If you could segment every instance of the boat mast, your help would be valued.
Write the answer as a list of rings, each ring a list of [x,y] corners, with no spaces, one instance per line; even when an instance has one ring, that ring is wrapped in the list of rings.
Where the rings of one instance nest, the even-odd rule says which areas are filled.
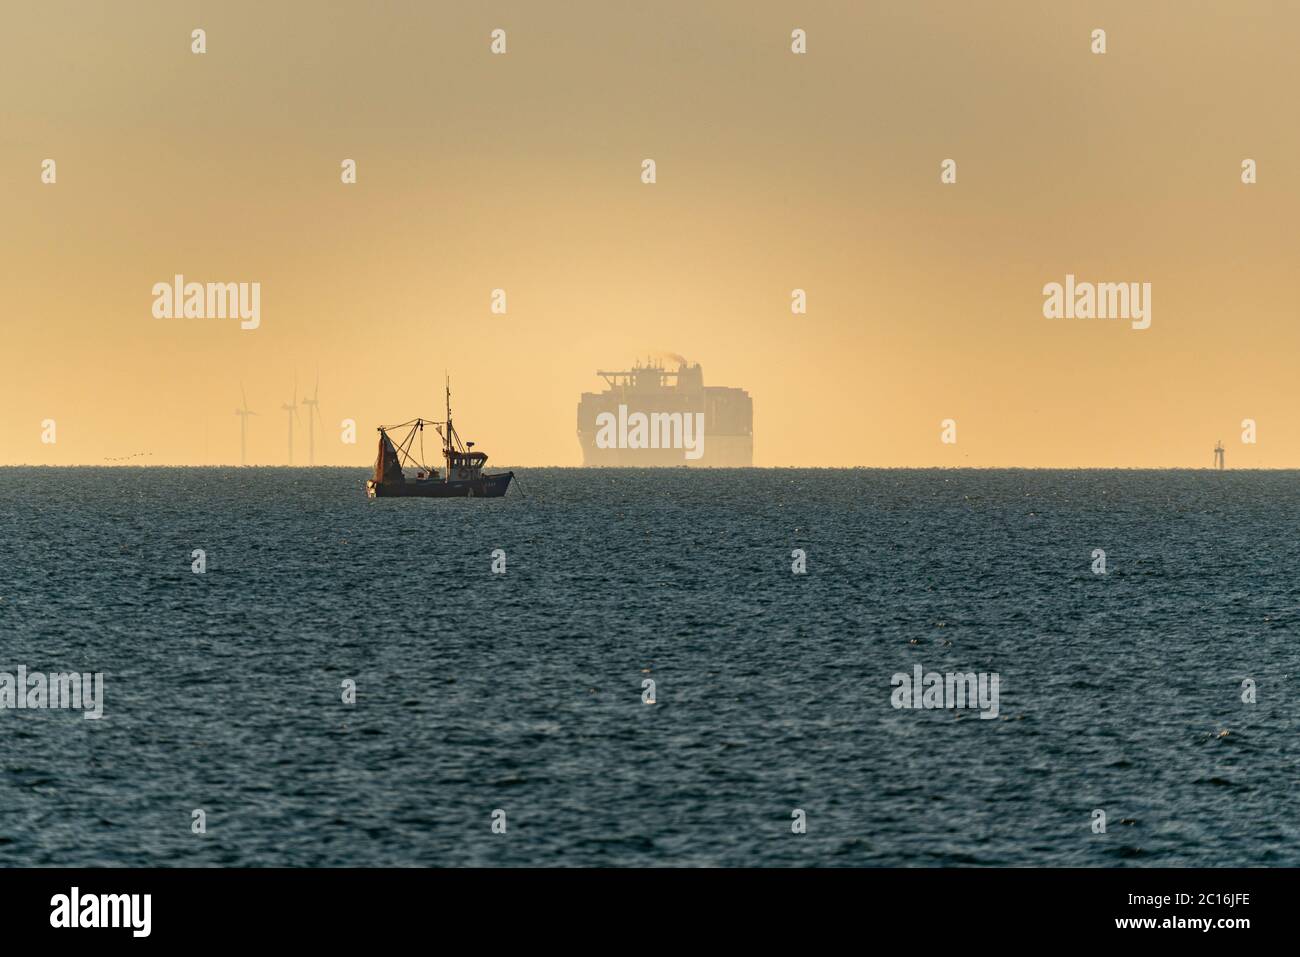
[[[449,374],[445,371],[446,424],[446,434],[444,438],[444,453],[446,468],[446,480],[450,481],[451,477],[452,425],[450,406]]]

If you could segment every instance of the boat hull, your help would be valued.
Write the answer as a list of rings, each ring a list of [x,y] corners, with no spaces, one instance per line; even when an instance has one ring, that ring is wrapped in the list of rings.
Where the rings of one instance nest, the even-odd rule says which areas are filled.
[[[482,476],[476,479],[461,481],[457,480],[447,481],[438,480],[386,482],[367,481],[366,486],[367,495],[372,498],[385,497],[468,498],[487,498],[504,496],[515,474],[511,472]]]

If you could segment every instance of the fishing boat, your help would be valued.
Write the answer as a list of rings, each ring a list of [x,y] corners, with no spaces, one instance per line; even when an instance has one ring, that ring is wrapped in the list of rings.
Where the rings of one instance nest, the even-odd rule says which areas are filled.
[[[503,497],[514,475],[512,471],[486,475],[482,471],[488,455],[473,449],[475,443],[462,441],[452,423],[449,381],[446,390],[446,419],[441,422],[418,418],[396,425],[378,427],[379,446],[373,479],[365,482],[368,497],[416,497],[447,498]],[[424,465],[423,437],[425,426],[433,426],[441,438],[445,472]],[[409,477],[403,469],[404,465],[414,471],[414,477]],[[389,432],[399,436],[395,443]]]

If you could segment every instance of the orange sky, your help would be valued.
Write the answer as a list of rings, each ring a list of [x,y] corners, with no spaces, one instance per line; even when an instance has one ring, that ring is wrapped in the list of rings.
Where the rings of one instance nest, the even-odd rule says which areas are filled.
[[[0,281],[0,464],[95,464],[143,452],[136,464],[238,463],[240,382],[251,404],[250,464],[286,462],[286,400],[321,374],[317,462],[368,466],[374,425],[439,413],[443,370],[452,372],[459,429],[503,465],[579,465],[574,413],[580,393],[601,387],[593,372],[668,350],[702,363],[708,384],[745,387],[753,397],[756,465],[1205,467],[1222,438],[1230,467],[1300,467],[1300,325],[1292,282],[1300,252],[1298,4],[1260,2],[488,3],[41,2],[0,11]],[[1043,318],[1042,286],[1070,273],[1083,280],[1151,282],[1153,325]],[[196,281],[261,282],[261,324],[152,317],[152,287],[179,272]],[[790,314],[791,289],[808,290],[808,315]],[[357,420],[359,444],[338,441],[342,418]],[[489,32],[507,30],[508,54],[490,55]],[[943,418],[958,421],[957,445],[939,443]],[[1089,52],[1092,28],[1107,29],[1108,53]],[[489,313],[490,291],[507,292],[508,315]],[[808,54],[789,52],[794,27],[808,31]],[[942,159],[958,161],[957,184],[939,183]],[[1240,421],[1257,420],[1258,444],[1241,444]],[[358,161],[357,185],[340,183],[342,159]],[[1240,183],[1245,157],[1258,161],[1259,183]],[[207,53],[189,52],[193,28],[207,29]],[[57,160],[57,184],[40,182],[44,158]],[[639,181],[645,157],[659,167],[655,186]],[[57,444],[41,443],[42,420],[57,421]],[[295,461],[308,454],[300,426]]]

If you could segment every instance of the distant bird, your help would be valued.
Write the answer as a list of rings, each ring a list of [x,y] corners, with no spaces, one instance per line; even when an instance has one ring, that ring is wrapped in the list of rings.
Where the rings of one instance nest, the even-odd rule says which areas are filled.
[[[298,407],[297,394],[297,380],[296,373],[294,379],[293,400],[291,404],[282,404],[282,409],[288,413],[288,465],[293,466],[293,427],[295,418],[301,421],[297,411]]]
[[[244,388],[241,382],[241,390],[242,408],[236,409],[234,414],[241,417],[240,438],[241,436],[241,466],[246,465],[246,425],[248,416],[258,414],[248,409]]]

